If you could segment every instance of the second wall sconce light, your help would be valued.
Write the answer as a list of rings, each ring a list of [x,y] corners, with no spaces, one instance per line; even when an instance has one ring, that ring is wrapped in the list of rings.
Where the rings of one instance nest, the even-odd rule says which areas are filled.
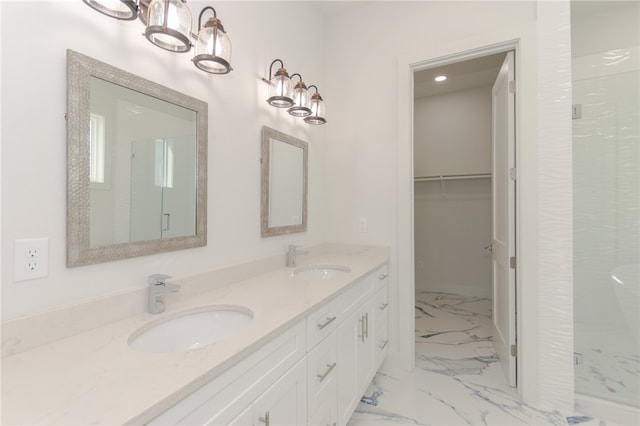
[[[275,59],[270,65],[268,79],[262,78],[263,81],[269,84],[269,96],[266,101],[271,105],[278,108],[288,108],[287,111],[291,116],[304,118],[305,123],[318,125],[326,123],[326,108],[324,102],[315,85],[308,86],[315,89],[315,93],[309,98],[309,91],[300,74],[296,72],[290,76],[284,66],[283,62],[279,59]],[[276,62],[280,62],[280,68],[273,75],[273,67]],[[296,76],[300,79],[294,86],[291,79]]]
[[[209,6],[202,9],[199,15],[197,35],[191,32],[192,24],[192,15],[186,4],[186,0],[83,0],[83,2],[95,10],[103,14],[119,20],[134,20],[138,17],[145,26],[144,36],[152,43],[161,48],[172,52],[183,53],[190,51],[195,42],[195,55],[193,59],[195,66],[201,70],[215,74],[226,74],[232,70],[230,63],[231,51],[231,43],[214,8]],[[206,10],[214,13],[203,26],[201,21]]]

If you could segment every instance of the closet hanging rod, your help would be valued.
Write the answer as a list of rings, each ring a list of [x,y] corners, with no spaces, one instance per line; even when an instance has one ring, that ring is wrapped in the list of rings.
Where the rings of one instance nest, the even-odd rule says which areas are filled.
[[[443,175],[437,176],[415,177],[414,180],[415,182],[430,181],[455,180],[472,179],[487,178],[491,178],[491,173],[486,173],[484,174],[478,174],[456,175]]]

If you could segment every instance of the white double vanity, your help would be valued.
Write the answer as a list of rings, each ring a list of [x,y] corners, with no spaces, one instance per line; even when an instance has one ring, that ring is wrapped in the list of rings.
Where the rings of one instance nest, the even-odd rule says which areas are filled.
[[[3,421],[12,424],[114,424],[273,425],[343,425],[348,422],[369,383],[385,358],[388,348],[388,250],[384,248],[335,246],[299,259],[298,268],[272,267],[274,260],[265,260],[180,280],[181,291],[166,295],[166,312],[155,315],[144,312],[3,358]],[[185,350],[133,348],[130,343],[151,327],[194,312],[212,312],[217,309],[227,312],[236,310],[251,319],[221,340],[197,349]],[[10,336],[23,329],[44,319],[23,319],[23,324],[11,324]],[[247,278],[246,269],[253,266],[260,272]],[[73,307],[68,315],[79,315],[83,308]]]

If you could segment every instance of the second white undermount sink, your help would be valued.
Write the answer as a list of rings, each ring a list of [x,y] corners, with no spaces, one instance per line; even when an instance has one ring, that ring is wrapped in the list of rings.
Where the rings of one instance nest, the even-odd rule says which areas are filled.
[[[345,274],[351,271],[349,267],[338,265],[310,265],[297,268],[293,271],[293,276],[310,279],[331,279]]]
[[[248,308],[232,305],[212,305],[180,312],[147,324],[134,332],[130,337],[128,341],[129,346],[137,350],[148,352],[165,352],[186,351],[204,347],[231,337],[234,333],[248,325],[253,320],[253,313]]]

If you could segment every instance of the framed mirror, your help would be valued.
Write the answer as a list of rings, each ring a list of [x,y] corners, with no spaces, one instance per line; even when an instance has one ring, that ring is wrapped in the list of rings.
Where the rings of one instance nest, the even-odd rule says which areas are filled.
[[[307,231],[308,144],[301,140],[265,126],[262,128],[261,151],[261,236],[265,237]]]
[[[204,102],[68,49],[67,59],[67,266],[72,267],[206,245],[208,105]]]

